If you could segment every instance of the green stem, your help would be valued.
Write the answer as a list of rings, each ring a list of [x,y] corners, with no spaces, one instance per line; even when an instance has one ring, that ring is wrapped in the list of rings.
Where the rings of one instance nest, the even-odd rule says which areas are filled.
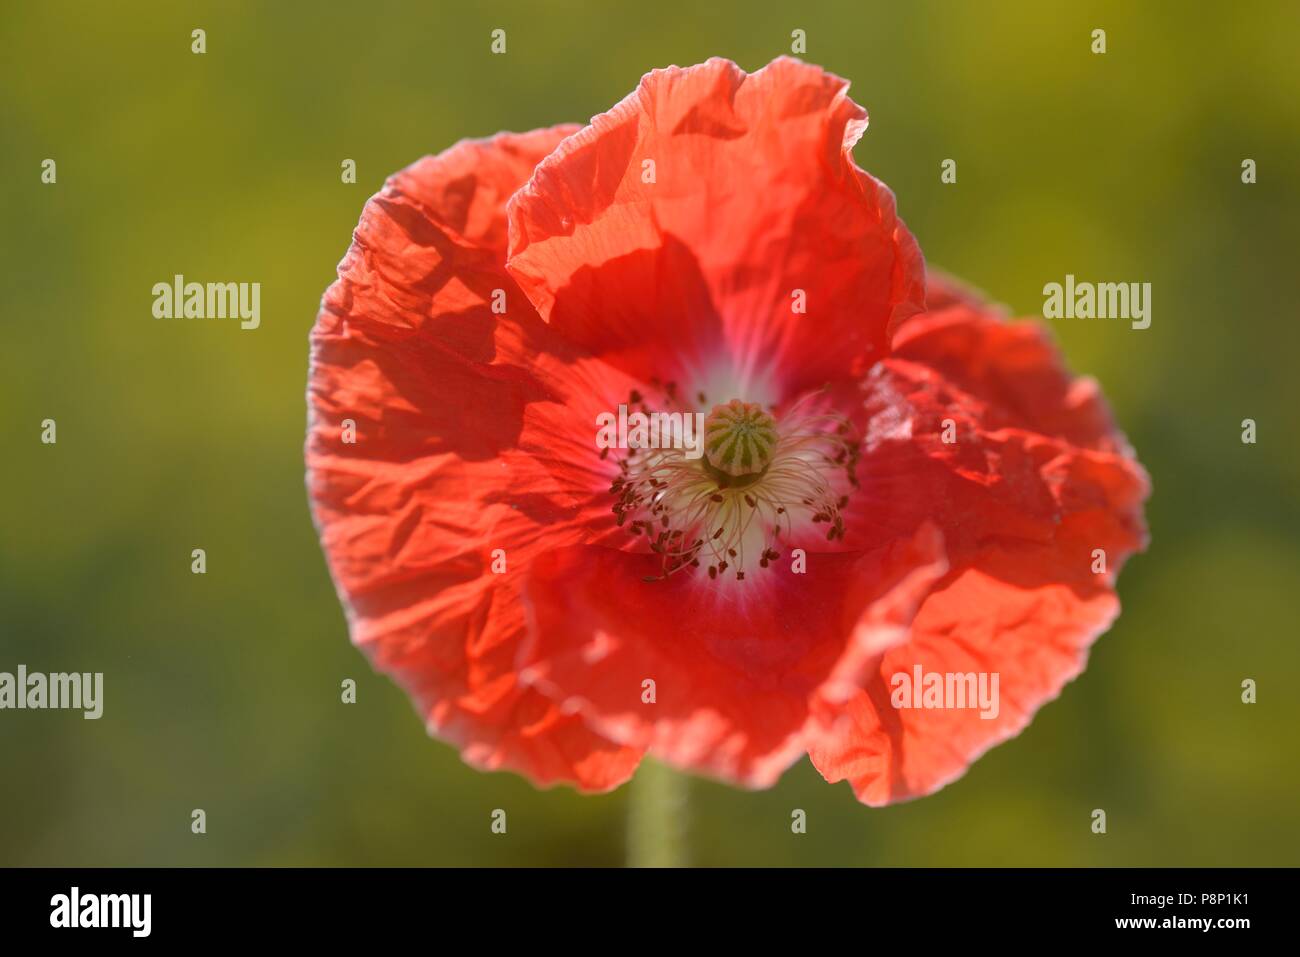
[[[680,867],[686,865],[686,841],[689,787],[689,778],[646,757],[630,786],[628,817],[628,865],[634,867]]]

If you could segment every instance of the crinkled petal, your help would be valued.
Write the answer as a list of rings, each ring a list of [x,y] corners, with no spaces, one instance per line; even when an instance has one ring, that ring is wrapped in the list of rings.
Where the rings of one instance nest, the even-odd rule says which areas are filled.
[[[923,363],[941,373],[949,382],[989,404],[984,426],[1022,428],[1061,438],[1079,447],[1114,452],[1128,449],[1095,380],[1087,377],[1074,378],[1066,371],[1049,333],[1041,323],[1029,321],[1004,322],[998,314],[959,302],[908,320],[893,339],[895,356]]]
[[[516,680],[515,660],[525,625],[518,590],[530,558],[550,547],[594,540],[609,518],[592,444],[594,413],[630,387],[624,375],[563,343],[540,319],[504,269],[506,230],[503,203],[572,126],[462,143],[396,174],[368,204],[311,334],[307,458],[309,496],[331,572],[348,614],[352,641],[411,695],[432,733],[456,743],[475,766],[516,770],[540,784],[569,781],[584,789],[607,790],[628,778],[640,757],[638,751],[612,743]]]
[[[830,729],[809,748],[810,758],[828,781],[848,780],[860,800],[875,807],[929,794],[957,778],[987,750],[1024,730],[1037,710],[1083,670],[1091,642],[1109,627],[1119,610],[1118,600],[1106,581],[1087,577],[1090,573],[1065,559],[1058,544],[992,543],[960,570],[950,575],[925,601],[912,624],[911,636],[882,655],[871,678],[844,705],[819,712]],[[938,708],[915,707],[914,688],[932,675],[960,677],[961,687]]]
[[[560,145],[510,203],[510,270],[546,319],[566,336],[642,377],[654,374],[705,380],[714,365],[727,365],[750,399],[763,395],[775,401],[848,375],[859,375],[888,351],[890,335],[900,321],[923,306],[923,263],[917,244],[896,216],[892,193],[856,166],[848,153],[866,127],[866,112],[847,97],[847,81],[784,56],[749,76],[728,60],[714,58],[699,66],[654,71],[622,102]]]
[[[658,581],[642,580],[662,572],[659,557],[588,546],[555,550],[535,559],[526,589],[533,633],[523,655],[524,677],[613,740],[647,750],[668,763],[753,787],[768,786],[808,748],[806,731],[815,701],[846,701],[861,685],[865,671],[883,650],[904,639],[917,604],[944,572],[942,539],[932,526],[921,526],[913,536],[869,553],[818,553],[806,555],[806,571],[798,572],[789,554],[741,582],[683,573]]]
[[[880,364],[864,382],[866,439],[858,474],[863,485],[847,516],[849,541],[890,541],[923,521],[935,521],[944,533],[950,572],[924,601],[911,626],[911,637],[883,653],[862,690],[843,706],[817,709],[824,733],[808,751],[827,780],[849,780],[860,800],[876,806],[930,793],[962,774],[986,749],[1020,732],[1038,709],[1084,668],[1088,647],[1119,614],[1114,580],[1127,557],[1147,542],[1141,506],[1150,489],[1148,478],[1099,406],[1069,404],[1074,387],[1049,342],[1029,325],[969,314],[970,306],[961,304],[910,320],[899,333],[896,356]],[[919,675],[973,675],[989,691],[996,674],[998,695],[995,707],[961,707],[950,697],[941,708],[909,707],[900,674],[914,683]]]

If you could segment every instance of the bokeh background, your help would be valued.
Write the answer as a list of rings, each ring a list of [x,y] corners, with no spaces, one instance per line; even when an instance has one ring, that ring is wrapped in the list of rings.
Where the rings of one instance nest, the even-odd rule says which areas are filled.
[[[692,862],[709,865],[1294,865],[1300,862],[1300,504],[1297,224],[1300,220],[1300,9],[1293,2],[1053,4],[1023,2],[655,2],[77,3],[15,1],[0,5],[0,323],[0,669],[105,671],[105,717],[87,722],[76,712],[0,712],[0,863],[12,865],[618,864],[625,858],[627,789],[596,798],[536,789],[510,774],[478,774],[426,734],[405,697],[353,650],[308,517],[302,463],[307,333],[364,202],[390,172],[462,138],[585,119],[617,102],[649,68],[725,55],[752,71],[788,49],[793,28],[807,31],[809,59],[847,77],[873,121],[855,156],[891,186],[929,261],[969,279],[1022,315],[1041,311],[1043,283],[1064,277],[1153,282],[1153,326],[1063,320],[1053,325],[1074,369],[1098,376],[1154,481],[1151,546],[1121,576],[1124,615],[1095,648],[1089,669],[1016,740],[994,750],[939,795],[879,811],[857,805],[846,785],[827,786],[805,760],[767,793],[693,781],[687,837]],[[174,275],[262,282],[262,328],[153,320],[151,286]],[[39,444],[40,420],[58,420],[58,445]],[[507,808],[509,835],[489,834],[489,814]],[[508,54],[488,53],[492,28],[508,30]],[[208,574],[190,574],[191,548],[207,548]],[[940,162],[958,159],[958,185],[940,184]],[[1239,703],[1244,677],[1258,680],[1259,704]],[[339,682],[358,680],[358,704],[340,704]],[[1109,834],[1091,834],[1089,812],[1107,809]],[[39,182],[43,158],[58,160],[57,186]],[[190,834],[190,809],[207,811],[208,834]],[[808,834],[790,834],[793,807],[808,811]],[[1258,420],[1258,445],[1240,443],[1244,417]],[[340,183],[342,159],[357,160],[358,184]],[[208,53],[192,55],[190,30],[206,29]],[[1108,53],[1089,52],[1094,27],[1107,29]],[[1241,184],[1240,162],[1256,159],[1259,183]]]

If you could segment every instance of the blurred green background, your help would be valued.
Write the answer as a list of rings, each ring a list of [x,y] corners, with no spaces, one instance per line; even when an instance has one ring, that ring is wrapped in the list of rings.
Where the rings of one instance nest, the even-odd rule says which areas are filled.
[[[1024,315],[1041,310],[1043,283],[1064,277],[1153,283],[1153,326],[1063,320],[1053,325],[1074,369],[1098,376],[1153,479],[1152,544],[1122,575],[1123,617],[1095,648],[1089,669],[1019,737],[982,758],[963,779],[927,800],[871,811],[802,762],[768,793],[693,781],[689,849],[695,864],[1189,865],[1300,864],[1298,386],[1300,167],[1300,8],[1291,2],[1071,4],[1068,11],[1033,2],[665,3],[159,3],[6,3],[0,11],[0,188],[3,192],[0,379],[0,669],[105,671],[105,717],[85,722],[77,712],[0,712],[0,863],[26,865],[620,864],[628,789],[592,799],[466,768],[451,748],[428,739],[405,697],[353,650],[308,517],[302,460],[307,333],[364,202],[392,171],[463,138],[585,119],[617,102],[649,68],[725,55],[751,71],[789,48],[793,28],[807,31],[807,58],[848,78],[873,122],[855,157],[891,186],[929,261],[968,279]],[[262,328],[153,320],[151,286],[174,275],[262,282]],[[489,55],[492,28],[508,30],[508,54]],[[40,421],[58,420],[58,445],[39,444]],[[207,548],[208,574],[190,574],[191,548]],[[940,184],[940,161],[958,159],[958,185]],[[359,703],[340,704],[339,682],[358,679]],[[1242,445],[1239,422],[1258,419],[1259,444]],[[1239,703],[1244,677],[1258,680],[1259,704]],[[1089,812],[1107,809],[1109,834],[1091,834]],[[489,814],[507,809],[509,834],[491,835]],[[790,834],[790,810],[807,810],[808,834]],[[190,809],[207,811],[208,834],[190,834]],[[41,185],[40,162],[57,159],[58,184]],[[1108,53],[1092,55],[1089,32],[1107,29]],[[357,160],[358,184],[340,184],[342,159]],[[190,53],[190,30],[207,30],[207,54]],[[1241,184],[1240,162],[1256,159],[1259,183]]]

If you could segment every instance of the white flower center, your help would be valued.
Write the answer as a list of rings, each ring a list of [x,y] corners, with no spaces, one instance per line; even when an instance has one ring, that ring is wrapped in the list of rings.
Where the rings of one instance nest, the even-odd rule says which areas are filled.
[[[804,412],[799,401],[778,420],[759,405],[735,399],[714,407],[704,424],[704,458],[689,458],[681,448],[634,449],[619,463],[620,471],[610,490],[618,498],[612,508],[619,525],[649,539],[651,549],[662,557],[662,573],[646,580],[660,580],[684,569],[706,569],[710,581],[729,574],[739,582],[756,567],[762,569],[781,557],[781,548],[798,522],[827,523],[827,540],[843,539],[844,525],[841,513],[856,482],[854,475],[859,453],[858,443],[850,438],[848,421],[835,415]]]

